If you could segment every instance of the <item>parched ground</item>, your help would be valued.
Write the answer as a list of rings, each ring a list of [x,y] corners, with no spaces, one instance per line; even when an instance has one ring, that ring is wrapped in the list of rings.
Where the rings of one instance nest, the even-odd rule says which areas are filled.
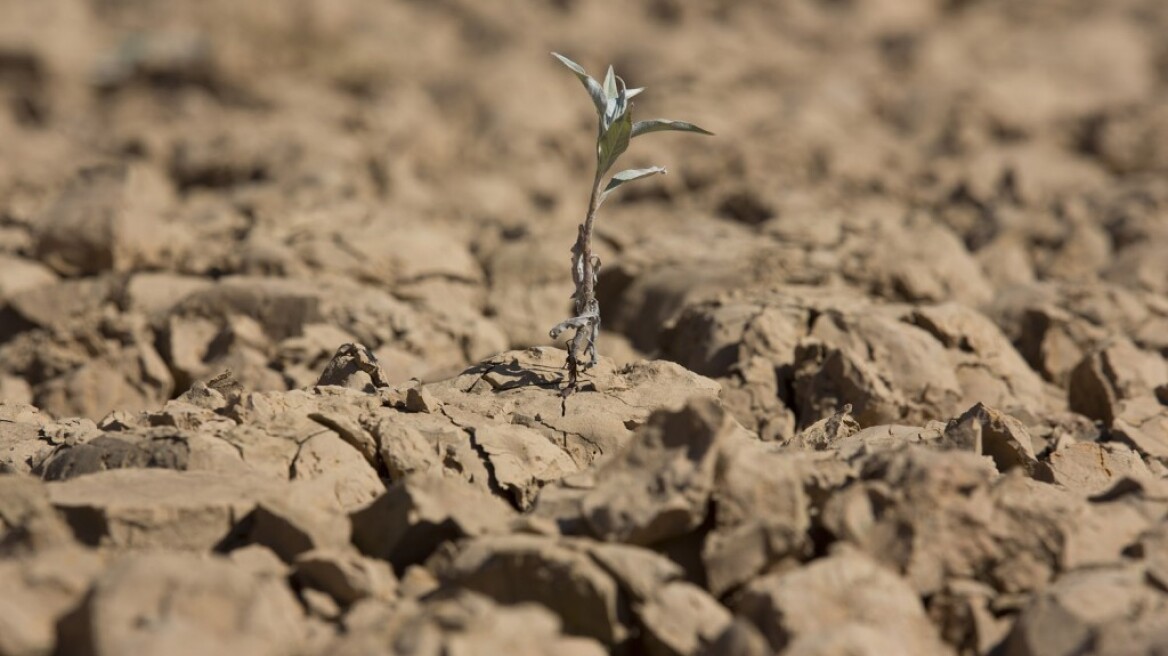
[[[372,0],[0,0],[0,654],[337,654],[966,655],[1041,656],[1168,653],[1168,8],[1162,0],[902,0],[430,2]],[[602,210],[598,225],[604,356],[572,397],[561,398],[564,354],[546,333],[569,314],[569,251],[588,199],[595,115],[582,87],[547,54],[555,49],[600,75],[608,63],[637,87],[636,116],[693,120],[718,136],[662,134],[637,138],[623,163],[671,171],[624,188]]]

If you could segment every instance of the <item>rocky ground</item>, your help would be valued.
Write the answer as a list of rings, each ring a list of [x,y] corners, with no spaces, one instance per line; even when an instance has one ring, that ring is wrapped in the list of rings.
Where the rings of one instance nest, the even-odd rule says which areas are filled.
[[[331,654],[972,655],[1168,654],[1168,41],[1168,5],[1159,0],[1002,0],[395,2],[372,0],[0,0],[0,635],[0,654]],[[564,356],[546,333],[569,313],[569,251],[587,199],[595,116],[579,84],[546,54],[560,50],[596,72],[612,61],[632,86],[647,86],[635,113],[696,121],[719,136],[655,135],[635,141],[626,163],[668,165],[671,174],[632,185],[602,210],[598,227],[604,358],[566,402],[559,394]]]

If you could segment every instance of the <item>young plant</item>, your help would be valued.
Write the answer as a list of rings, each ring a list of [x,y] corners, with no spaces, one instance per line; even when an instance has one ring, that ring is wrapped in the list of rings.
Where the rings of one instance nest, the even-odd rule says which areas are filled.
[[[553,340],[570,329],[576,331],[567,342],[567,360],[568,380],[561,392],[565,399],[577,389],[579,371],[594,366],[598,362],[597,343],[600,327],[600,310],[595,289],[601,262],[592,251],[592,240],[597,211],[610,194],[624,184],[654,175],[667,173],[665,168],[655,166],[647,168],[623,170],[608,177],[609,171],[628,147],[631,139],[647,133],[662,131],[679,131],[710,135],[714,134],[691,123],[661,119],[632,122],[630,100],[642,92],[643,88],[628,89],[610,66],[602,84],[590,77],[580,65],[557,53],[551,54],[573,72],[588,91],[597,112],[599,121],[596,151],[597,155],[595,175],[584,223],[579,226],[577,238],[572,250],[572,275],[575,285],[573,297],[575,316],[551,328],[550,335]]]

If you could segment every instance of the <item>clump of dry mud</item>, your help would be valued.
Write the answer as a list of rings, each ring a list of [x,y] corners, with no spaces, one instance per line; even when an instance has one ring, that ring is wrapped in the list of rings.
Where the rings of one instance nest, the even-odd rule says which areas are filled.
[[[1168,6],[1157,0],[901,0],[754,2],[501,2],[0,0],[0,589],[0,655],[167,653],[266,654],[1004,654],[1015,656],[1158,653],[1168,649],[1168,50]],[[598,222],[605,357],[565,405],[559,393],[564,355],[545,338],[570,303],[569,250],[586,198],[593,110],[578,85],[546,55],[560,50],[594,70],[613,62],[632,86],[648,86],[636,112],[689,118],[720,135],[703,141],[656,135],[637,140],[628,164],[670,163],[671,175],[642,183],[605,208]]]

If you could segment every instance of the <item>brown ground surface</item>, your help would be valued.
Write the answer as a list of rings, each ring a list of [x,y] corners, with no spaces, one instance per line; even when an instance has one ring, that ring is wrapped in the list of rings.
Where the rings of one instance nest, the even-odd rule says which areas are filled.
[[[1168,653],[1168,4],[1160,0],[910,0],[427,2],[364,0],[0,0],[0,654],[268,654],[999,654],[1012,656]],[[719,136],[653,135],[634,141],[625,165],[668,165],[671,174],[631,185],[602,210],[598,228],[605,357],[563,409],[557,390],[564,355],[546,335],[569,311],[569,249],[586,202],[595,116],[581,86],[546,54],[564,52],[598,75],[610,61],[632,86],[648,86],[634,112],[696,122]]]

